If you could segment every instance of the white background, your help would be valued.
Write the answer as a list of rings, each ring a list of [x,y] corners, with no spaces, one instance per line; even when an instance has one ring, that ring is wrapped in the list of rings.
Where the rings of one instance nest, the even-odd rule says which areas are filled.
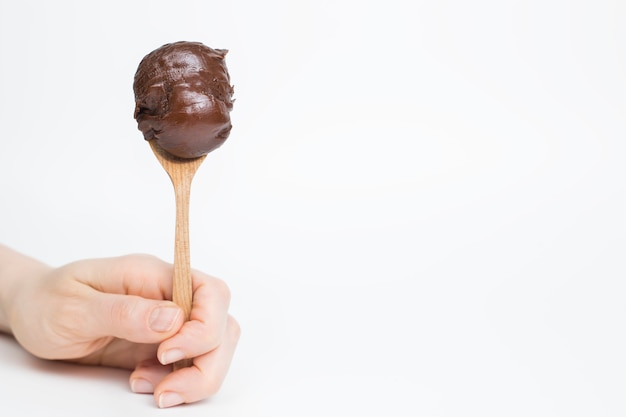
[[[205,160],[193,183],[191,207],[192,265],[227,281],[233,293],[232,311],[243,327],[242,339],[226,383],[216,398],[190,406],[157,412],[150,397],[129,393],[125,371],[83,368],[33,360],[8,338],[0,337],[0,401],[3,415],[98,415],[325,416],[370,415],[407,416],[621,416],[626,414],[626,263],[626,116],[626,3],[620,0],[294,1],[289,0],[88,2],[0,1],[0,242],[57,266],[76,259],[144,252],[172,260],[174,201],[169,181],[133,121],[132,77],[142,56],[166,42],[192,40],[230,50],[227,60],[237,99],[232,116],[234,128],[228,141]]]

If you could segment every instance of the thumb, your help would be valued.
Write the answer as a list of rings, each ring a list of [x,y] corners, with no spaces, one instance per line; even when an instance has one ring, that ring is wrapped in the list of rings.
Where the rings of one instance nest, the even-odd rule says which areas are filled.
[[[97,328],[95,330],[99,337],[106,336],[112,336],[137,343],[157,343],[170,337],[180,329],[184,321],[184,314],[181,308],[169,301],[147,299],[140,296],[99,293],[95,305],[96,307],[93,312]]]

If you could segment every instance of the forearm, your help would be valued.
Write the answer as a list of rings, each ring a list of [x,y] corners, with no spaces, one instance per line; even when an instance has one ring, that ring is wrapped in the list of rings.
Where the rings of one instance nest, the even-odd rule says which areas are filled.
[[[12,309],[12,305],[20,286],[25,284],[29,280],[46,273],[51,268],[34,259],[19,253],[7,247],[0,244],[0,332],[11,333],[10,320]]]

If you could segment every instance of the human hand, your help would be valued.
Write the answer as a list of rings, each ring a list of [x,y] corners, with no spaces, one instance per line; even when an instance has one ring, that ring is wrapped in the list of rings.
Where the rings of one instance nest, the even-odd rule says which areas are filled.
[[[130,255],[124,257],[78,261],[56,269],[40,268],[41,275],[20,280],[20,285],[13,285],[11,304],[6,311],[11,332],[23,347],[38,357],[70,361],[83,364],[119,367],[133,370],[130,376],[131,390],[140,393],[153,393],[158,406],[163,408],[198,401],[216,393],[224,380],[237,344],[240,330],[237,322],[228,313],[230,294],[225,282],[194,270],[192,276],[194,297],[190,320],[184,323],[184,312],[171,301],[172,266],[156,258],[144,255]],[[171,364],[183,358],[193,358],[193,366],[172,372]]]

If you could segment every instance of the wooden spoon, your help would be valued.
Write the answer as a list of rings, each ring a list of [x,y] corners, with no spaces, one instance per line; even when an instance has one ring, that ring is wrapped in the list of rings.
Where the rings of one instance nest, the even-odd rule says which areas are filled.
[[[190,260],[189,227],[189,205],[191,185],[195,173],[204,160],[206,155],[197,158],[187,159],[177,157],[162,149],[154,140],[148,141],[155,155],[171,179],[175,191],[176,211],[175,243],[174,262],[173,291],[172,301],[182,308],[185,314],[185,321],[189,321],[192,305],[193,293]],[[184,359],[173,364],[175,370],[193,365],[191,359]]]

